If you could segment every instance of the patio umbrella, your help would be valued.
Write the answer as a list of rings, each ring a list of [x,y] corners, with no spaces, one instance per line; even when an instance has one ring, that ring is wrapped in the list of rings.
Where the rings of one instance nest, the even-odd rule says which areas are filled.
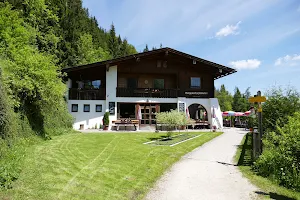
[[[236,112],[234,116],[245,116],[245,113],[241,112]]]
[[[222,111],[222,116],[235,116],[235,112],[233,111],[224,111],[223,113]]]
[[[243,114],[245,114],[245,116],[249,116],[251,113],[251,111],[247,111]]]
[[[139,121],[142,117],[141,112],[141,108],[139,104],[137,104],[137,112],[136,116],[138,117],[136,117]]]

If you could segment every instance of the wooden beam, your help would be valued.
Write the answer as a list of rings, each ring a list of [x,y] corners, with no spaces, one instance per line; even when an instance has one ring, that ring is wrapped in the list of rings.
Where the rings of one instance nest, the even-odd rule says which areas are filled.
[[[106,63],[106,71],[109,71],[110,64],[108,63]]]

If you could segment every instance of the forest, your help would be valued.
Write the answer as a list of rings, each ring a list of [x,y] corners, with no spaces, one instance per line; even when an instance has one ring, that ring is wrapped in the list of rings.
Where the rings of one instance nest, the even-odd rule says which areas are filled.
[[[18,161],[25,153],[20,146],[31,145],[41,139],[50,139],[55,135],[59,135],[70,131],[72,126],[72,119],[67,110],[65,100],[66,88],[62,80],[65,75],[60,72],[62,68],[85,64],[137,53],[135,47],[128,43],[127,39],[117,35],[113,23],[110,30],[104,30],[94,17],[90,15],[87,9],[82,7],[82,0],[5,0],[0,2],[0,186],[7,187],[11,181],[17,178],[21,165]]]

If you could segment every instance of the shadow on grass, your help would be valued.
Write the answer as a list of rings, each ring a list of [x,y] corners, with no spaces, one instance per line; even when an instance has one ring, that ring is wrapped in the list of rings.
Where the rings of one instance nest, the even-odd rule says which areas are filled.
[[[251,166],[253,162],[252,155],[252,136],[249,132],[247,135],[246,133],[246,137],[243,145],[238,145],[238,148],[241,149],[241,154],[238,161],[237,165],[240,166]]]
[[[161,140],[165,141],[168,140],[172,140],[172,138],[170,138],[166,135],[164,135],[155,137],[146,138],[151,141],[156,140]]]
[[[255,191],[256,194],[263,196],[268,196],[272,199],[279,200],[296,200],[295,198],[291,198],[283,195],[278,195],[280,194],[269,192],[271,193],[267,193],[259,191]]]

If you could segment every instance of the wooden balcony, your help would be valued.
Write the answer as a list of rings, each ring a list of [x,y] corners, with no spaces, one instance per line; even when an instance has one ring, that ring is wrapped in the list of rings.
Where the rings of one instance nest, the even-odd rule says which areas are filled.
[[[70,88],[69,91],[69,100],[105,100],[105,97],[106,93],[105,88],[93,89],[84,89]]]
[[[143,97],[162,98],[177,98],[178,96],[178,90],[176,89],[164,89],[146,88],[119,88],[119,87],[116,89],[117,93],[117,97]]]

